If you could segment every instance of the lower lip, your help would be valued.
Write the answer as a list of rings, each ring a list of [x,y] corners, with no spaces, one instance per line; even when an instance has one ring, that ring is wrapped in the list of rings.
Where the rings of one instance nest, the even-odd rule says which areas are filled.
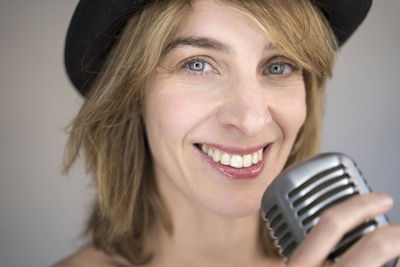
[[[249,167],[241,168],[235,168],[230,166],[224,165],[218,162],[216,162],[210,157],[201,151],[196,147],[196,149],[201,155],[205,160],[208,163],[215,169],[228,178],[234,180],[246,180],[253,179],[259,176],[263,170],[268,154],[272,147],[272,144],[269,144],[263,153],[263,159],[259,162]]]

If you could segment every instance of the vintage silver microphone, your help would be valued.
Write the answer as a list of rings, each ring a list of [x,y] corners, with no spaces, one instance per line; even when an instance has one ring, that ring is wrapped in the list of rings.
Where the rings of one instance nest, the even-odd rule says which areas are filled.
[[[337,153],[328,153],[319,155],[294,165],[283,171],[271,184],[265,192],[262,199],[262,216],[271,232],[282,255],[288,261],[295,249],[317,223],[322,212],[328,208],[347,199],[356,194],[367,194],[372,192],[354,161],[346,155]],[[389,223],[385,215],[381,215],[373,219],[364,222],[346,234],[329,256],[330,260],[337,260],[339,256],[365,234],[373,231],[378,227],[385,226]],[[385,264],[384,267],[392,267],[396,265],[398,258]]]

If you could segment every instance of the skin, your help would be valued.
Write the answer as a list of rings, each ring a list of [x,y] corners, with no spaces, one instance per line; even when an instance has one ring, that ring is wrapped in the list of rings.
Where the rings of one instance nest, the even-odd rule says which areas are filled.
[[[283,260],[270,259],[264,256],[259,243],[258,228],[260,201],[264,190],[282,169],[298,132],[306,117],[305,90],[300,68],[289,58],[273,46],[273,40],[246,16],[218,1],[199,0],[194,2],[192,13],[179,29],[178,38],[202,39],[213,45],[204,47],[186,41],[174,46],[163,59],[152,80],[150,88],[147,92],[143,119],[153,159],[157,184],[170,213],[174,226],[173,236],[169,235],[159,226],[149,238],[156,254],[149,266],[192,266],[195,261],[197,266],[285,266]],[[343,255],[335,265],[324,260],[345,233],[364,220],[388,211],[392,205],[391,198],[383,194],[372,195],[355,197],[330,209],[322,215],[321,220],[295,252],[288,266],[379,266],[400,253],[400,229],[398,225],[392,225],[367,235]],[[209,164],[195,145],[199,143],[215,144],[238,148],[246,148],[272,142],[272,148],[267,158],[265,167],[257,178],[246,180],[236,180],[228,179]],[[120,257],[111,257],[89,246],[57,266],[131,266]],[[272,72],[278,65],[283,68],[284,72],[277,74]]]
[[[201,47],[185,42],[174,47],[162,61],[146,95],[144,122],[153,159],[156,178],[162,196],[168,207],[176,230],[171,238],[161,231],[156,236],[159,261],[168,266],[169,262],[176,265],[199,262],[201,266],[219,266],[224,265],[257,266],[265,260],[258,245],[258,225],[261,197],[266,187],[283,168],[297,134],[305,119],[306,114],[305,91],[301,70],[294,68],[295,62],[274,47],[268,35],[246,16],[218,2],[208,1],[196,1],[192,12],[178,32],[178,40],[202,38],[210,43],[219,43],[213,47]],[[211,166],[194,144],[213,144],[238,148],[247,148],[269,143],[273,144],[262,173],[254,179],[240,181],[229,179]],[[270,68],[283,66],[282,74],[272,74]],[[201,71],[190,70],[197,64],[203,67]],[[164,246],[169,249],[163,254]]]

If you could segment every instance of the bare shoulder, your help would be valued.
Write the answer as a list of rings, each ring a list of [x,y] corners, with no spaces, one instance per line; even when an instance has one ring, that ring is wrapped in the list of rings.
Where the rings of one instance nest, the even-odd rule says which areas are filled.
[[[131,265],[124,259],[120,257],[108,255],[102,251],[97,249],[93,246],[86,246],[67,258],[59,262],[51,267],[131,267]]]

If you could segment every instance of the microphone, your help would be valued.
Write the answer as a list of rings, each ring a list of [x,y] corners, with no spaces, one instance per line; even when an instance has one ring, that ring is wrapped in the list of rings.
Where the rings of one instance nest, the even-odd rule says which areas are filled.
[[[328,208],[358,194],[368,194],[372,191],[363,177],[355,162],[348,156],[340,153],[324,153],[308,159],[291,166],[278,175],[264,193],[261,206],[262,216],[283,257],[288,261],[295,249],[317,223],[322,212]],[[364,235],[375,230],[376,228],[388,225],[388,219],[384,214],[373,219],[367,220],[348,232],[330,254],[328,258],[334,261],[338,260],[341,255]],[[397,258],[385,264],[384,267],[394,267],[399,259]]]

